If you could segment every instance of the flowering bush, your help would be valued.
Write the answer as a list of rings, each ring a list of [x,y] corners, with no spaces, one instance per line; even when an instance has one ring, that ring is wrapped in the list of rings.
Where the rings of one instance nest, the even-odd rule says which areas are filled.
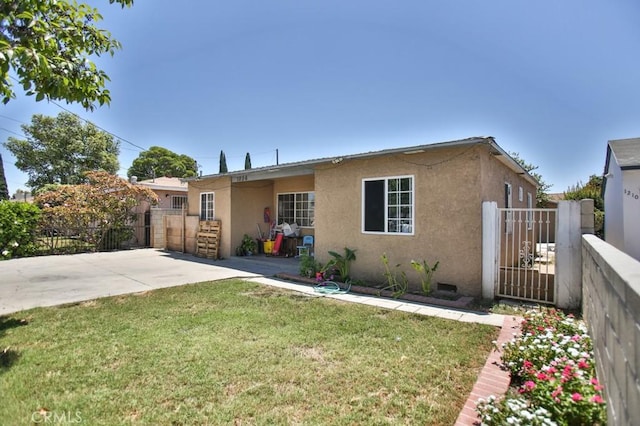
[[[35,252],[36,248],[35,241],[36,229],[40,216],[40,210],[37,206],[24,202],[20,202],[0,201],[0,260],[14,257],[27,256]]]
[[[502,360],[511,373],[513,385],[517,386],[520,397],[515,399],[479,401],[478,408],[483,424],[490,425],[505,424],[546,424],[573,425],[606,423],[606,411],[602,393],[603,387],[595,376],[595,367],[592,352],[592,342],[583,323],[554,309],[527,312],[521,326],[522,334],[503,344]],[[549,419],[553,423],[545,423]]]

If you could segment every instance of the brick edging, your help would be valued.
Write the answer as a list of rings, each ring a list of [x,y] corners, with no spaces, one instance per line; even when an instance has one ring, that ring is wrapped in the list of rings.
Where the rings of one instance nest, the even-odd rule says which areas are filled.
[[[489,355],[468,398],[455,423],[456,426],[468,426],[477,425],[480,423],[478,415],[475,409],[478,399],[482,398],[486,400],[491,395],[498,397],[505,395],[509,387],[511,378],[509,372],[501,368],[501,345],[514,337],[514,333],[518,334],[520,331],[520,325],[522,318],[511,316],[505,316],[501,330],[497,340],[497,349],[492,351]]]

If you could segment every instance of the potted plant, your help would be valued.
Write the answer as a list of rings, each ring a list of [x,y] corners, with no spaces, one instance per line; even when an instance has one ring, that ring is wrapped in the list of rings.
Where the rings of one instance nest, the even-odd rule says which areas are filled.
[[[255,240],[250,236],[248,234],[244,234],[241,244],[236,250],[236,254],[242,256],[247,255],[247,256],[251,255],[257,251],[257,244]]]

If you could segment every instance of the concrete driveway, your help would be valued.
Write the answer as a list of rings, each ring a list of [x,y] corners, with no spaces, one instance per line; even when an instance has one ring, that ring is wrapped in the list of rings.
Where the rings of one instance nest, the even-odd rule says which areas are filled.
[[[0,262],[0,315],[36,307],[78,302],[103,297],[138,292],[199,282],[237,277],[259,277],[272,276],[280,272],[297,273],[298,265],[295,259],[268,258],[257,256],[242,258],[233,258],[215,261],[182,254],[153,249],[125,251],[14,259]]]

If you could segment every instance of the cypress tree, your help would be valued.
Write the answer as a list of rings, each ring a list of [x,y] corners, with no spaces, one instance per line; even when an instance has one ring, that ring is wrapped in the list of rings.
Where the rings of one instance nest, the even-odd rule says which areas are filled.
[[[227,173],[228,171],[228,169],[226,161],[226,157],[224,153],[221,149],[220,158],[219,173]]]
[[[247,170],[251,169],[251,160],[249,152],[248,151],[245,157],[245,170]]]
[[[0,200],[5,200],[9,199],[9,193],[5,175],[2,157],[0,153]]]

